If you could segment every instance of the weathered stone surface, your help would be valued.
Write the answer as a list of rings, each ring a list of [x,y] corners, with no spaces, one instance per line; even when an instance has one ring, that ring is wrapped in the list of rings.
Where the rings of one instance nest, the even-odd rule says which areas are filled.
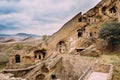
[[[80,53],[81,55],[88,56],[98,57],[101,53],[99,50],[98,51],[94,45],[92,45],[90,46],[81,52]]]

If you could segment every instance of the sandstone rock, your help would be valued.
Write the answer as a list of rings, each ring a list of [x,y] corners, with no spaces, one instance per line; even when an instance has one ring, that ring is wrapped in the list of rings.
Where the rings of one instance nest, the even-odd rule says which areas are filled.
[[[98,57],[101,53],[99,50],[98,51],[94,45],[92,45],[90,46],[81,52],[80,55],[89,56],[94,57]]]

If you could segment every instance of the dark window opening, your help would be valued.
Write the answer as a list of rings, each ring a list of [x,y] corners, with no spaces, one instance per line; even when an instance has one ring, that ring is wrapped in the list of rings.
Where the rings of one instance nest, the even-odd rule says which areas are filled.
[[[20,55],[17,54],[15,57],[15,59],[16,63],[20,63]]]
[[[82,37],[82,32],[80,30],[78,33],[78,38],[81,37]]]
[[[102,12],[105,16],[105,12],[107,8],[104,6],[102,9]]]
[[[79,48],[81,49],[76,49],[76,52],[80,52],[84,50],[84,48]]]
[[[77,20],[80,22],[82,22],[82,17],[81,17]]]
[[[60,44],[58,45],[63,45],[61,44],[65,42],[62,41],[58,43]]]
[[[37,55],[35,55],[35,58],[37,58]]]
[[[52,74],[51,77],[53,79],[57,79],[56,75],[54,74]]]
[[[39,59],[41,59],[41,55],[39,55]]]
[[[90,37],[92,37],[92,33],[90,33]]]
[[[116,7],[114,6],[110,9],[110,13],[116,13]]]

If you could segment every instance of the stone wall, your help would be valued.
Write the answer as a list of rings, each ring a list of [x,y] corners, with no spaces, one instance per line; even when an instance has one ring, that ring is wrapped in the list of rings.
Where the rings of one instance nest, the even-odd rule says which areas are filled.
[[[110,67],[110,65],[101,64],[95,63],[93,67],[92,68],[93,71],[98,72],[109,73]]]
[[[107,80],[112,80],[113,72],[113,65],[105,64],[95,63],[93,66],[89,66],[88,70],[87,68],[85,72],[84,70],[84,72],[80,78],[78,79],[81,80],[87,80],[87,79],[90,75],[92,72],[99,72],[108,73],[108,77]]]

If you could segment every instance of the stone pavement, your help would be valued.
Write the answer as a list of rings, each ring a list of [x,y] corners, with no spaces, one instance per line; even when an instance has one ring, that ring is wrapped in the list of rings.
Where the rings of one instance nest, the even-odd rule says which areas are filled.
[[[108,73],[96,72],[94,72],[89,76],[88,80],[107,80],[108,77]]]

